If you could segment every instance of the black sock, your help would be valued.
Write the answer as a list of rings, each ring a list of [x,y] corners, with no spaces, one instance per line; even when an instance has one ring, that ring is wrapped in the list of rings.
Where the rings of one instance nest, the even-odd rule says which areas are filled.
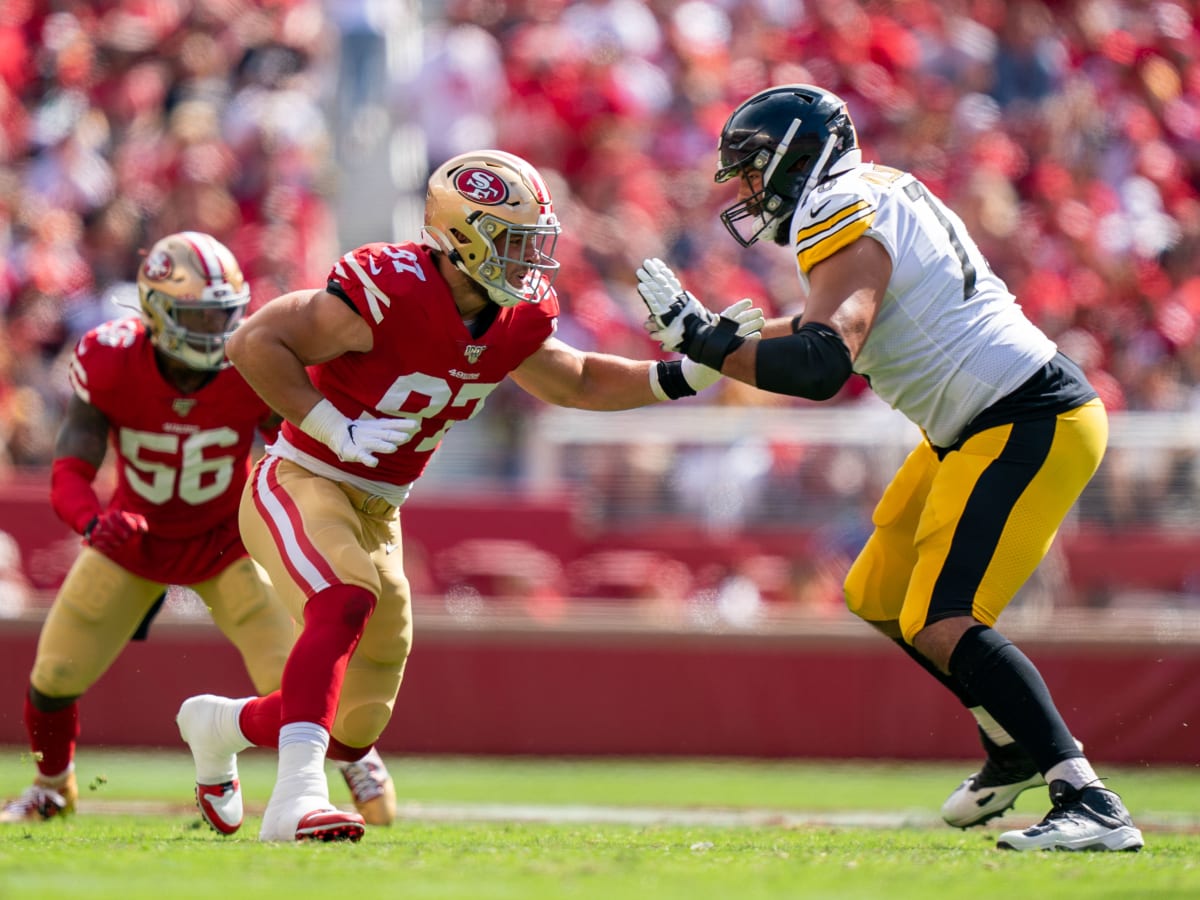
[[[1048,689],[1033,663],[1004,636],[987,626],[980,625],[969,630],[963,635],[951,656],[950,671],[970,695],[974,697],[1032,759],[1043,774],[1060,761],[1083,756],[1053,702]]]
[[[902,638],[893,638],[894,642],[911,658],[957,697],[964,707],[970,709],[980,705],[969,693],[955,677],[943,673],[929,660],[916,650]]]

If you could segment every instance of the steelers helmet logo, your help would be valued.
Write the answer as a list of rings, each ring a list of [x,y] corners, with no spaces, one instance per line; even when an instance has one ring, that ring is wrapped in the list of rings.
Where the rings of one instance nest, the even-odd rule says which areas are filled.
[[[173,262],[170,254],[163,250],[156,250],[149,255],[144,263],[143,272],[146,278],[153,281],[161,281],[166,279],[171,275],[173,268]]]
[[[474,202],[485,205],[500,205],[507,200],[509,194],[507,184],[495,174],[483,168],[467,168],[458,173],[454,180],[454,186],[458,192]]]

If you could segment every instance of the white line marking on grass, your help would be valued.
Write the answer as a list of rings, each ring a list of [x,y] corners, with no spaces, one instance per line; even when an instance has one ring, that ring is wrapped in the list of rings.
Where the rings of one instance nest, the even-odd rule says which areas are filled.
[[[457,804],[412,804],[398,806],[397,816],[404,819],[442,821],[533,822],[563,824],[600,824],[735,827],[801,827],[824,826],[877,828],[930,827],[943,824],[940,819],[922,811],[908,812],[837,811],[827,812],[798,812],[756,809],[668,808],[616,807],[585,805]]]
[[[896,811],[791,811],[756,809],[698,808],[661,808],[552,804],[510,804],[414,803],[399,803],[396,815],[400,821],[537,823],[548,824],[608,824],[613,825],[754,828],[867,828],[884,830],[910,828],[948,828],[938,815],[922,810]],[[79,814],[108,815],[180,816],[197,814],[194,805],[148,801],[79,800]],[[1139,814],[1136,824],[1144,830],[1175,833],[1200,833],[1200,816]],[[989,823],[980,833],[1026,827],[1038,821],[1038,817],[1012,814]],[[247,816],[261,816],[264,807],[247,804]]]

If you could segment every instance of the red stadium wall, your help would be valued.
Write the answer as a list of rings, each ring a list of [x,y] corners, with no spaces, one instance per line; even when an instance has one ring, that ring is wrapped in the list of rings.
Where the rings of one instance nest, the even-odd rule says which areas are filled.
[[[592,755],[604,754],[835,758],[955,759],[979,754],[970,717],[887,641],[870,634],[857,638],[644,635],[534,630],[473,630],[424,624],[418,616],[415,648],[393,720],[379,746],[391,753]],[[1026,643],[1075,733],[1100,764],[1200,764],[1200,646]],[[237,654],[211,625],[155,624],[149,642],[132,645],[81,702],[84,745],[182,746],[172,720],[182,699],[199,691],[244,696],[251,690]],[[0,744],[24,744],[20,702],[34,654],[38,623],[29,621],[0,626]]]
[[[802,557],[814,539],[808,531],[777,526],[752,533],[713,534],[674,520],[660,527],[623,525],[610,531],[598,531],[578,523],[575,506],[569,497],[530,499],[504,494],[490,497],[476,493],[465,496],[420,495],[404,505],[405,554],[415,594],[441,592],[449,585],[454,552],[480,541],[487,544],[517,545],[566,567],[609,550],[650,551],[697,572],[705,568],[729,568],[757,553],[778,560]],[[1100,529],[1078,529],[1058,539],[1073,590],[1080,596],[1103,595],[1112,588],[1194,594],[1200,585],[1200,534],[1143,528],[1111,532]],[[36,591],[53,591],[58,587],[78,550],[79,538],[57,519],[48,502],[49,474],[33,472],[0,483],[0,531],[10,533],[17,541],[23,569]],[[487,594],[486,559],[475,577]],[[539,560],[526,558],[529,565],[536,568]]]
[[[545,627],[507,628],[485,624],[469,629],[418,614],[415,648],[394,719],[380,745],[390,752],[521,754],[684,754],[806,757],[965,758],[979,753],[969,715],[887,641],[869,632],[849,638],[820,633],[782,636],[653,634],[571,628],[569,613]],[[1022,640],[1022,645],[1040,666],[1072,728],[1097,760],[1114,763],[1200,763],[1200,643],[1097,642]],[[149,643],[132,645],[86,697],[82,709],[85,744],[178,746],[173,716],[182,698],[204,691],[243,696],[251,690],[236,653],[212,626],[175,622],[156,623]],[[435,583],[438,559],[471,538],[522,539],[565,563],[602,547],[649,547],[694,566],[764,547],[775,554],[802,554],[807,536],[788,532],[723,540],[675,531],[672,545],[651,544],[654,534],[595,535],[576,527],[569,503],[426,498],[405,507],[406,552],[415,548]],[[1063,548],[1082,587],[1118,583],[1174,590],[1200,570],[1198,542],[1150,534],[1111,539],[1086,534],[1073,536]],[[46,479],[36,476],[0,487],[0,529],[16,536],[30,579],[44,601],[77,553],[78,541],[54,516],[46,500]],[[20,700],[32,662],[39,623],[36,617],[0,624],[0,743],[24,743]]]

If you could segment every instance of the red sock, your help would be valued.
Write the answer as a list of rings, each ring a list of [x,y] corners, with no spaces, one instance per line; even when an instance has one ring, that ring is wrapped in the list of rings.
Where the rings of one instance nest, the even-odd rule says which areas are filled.
[[[73,760],[76,742],[80,732],[77,701],[64,708],[51,712],[43,712],[34,707],[27,692],[24,703],[24,721],[30,740],[30,745],[40,774],[49,778],[60,775],[67,770]]]
[[[304,611],[304,628],[290,654],[282,675],[282,705],[280,722],[284,725],[296,722],[315,722],[329,731],[332,727],[349,658],[357,646],[376,603],[376,598],[366,589],[350,585],[335,585],[316,594],[307,601]]]
[[[277,748],[280,729],[282,700],[281,691],[277,690],[263,697],[253,699],[244,706],[239,715],[239,726],[245,738],[255,746]]]

